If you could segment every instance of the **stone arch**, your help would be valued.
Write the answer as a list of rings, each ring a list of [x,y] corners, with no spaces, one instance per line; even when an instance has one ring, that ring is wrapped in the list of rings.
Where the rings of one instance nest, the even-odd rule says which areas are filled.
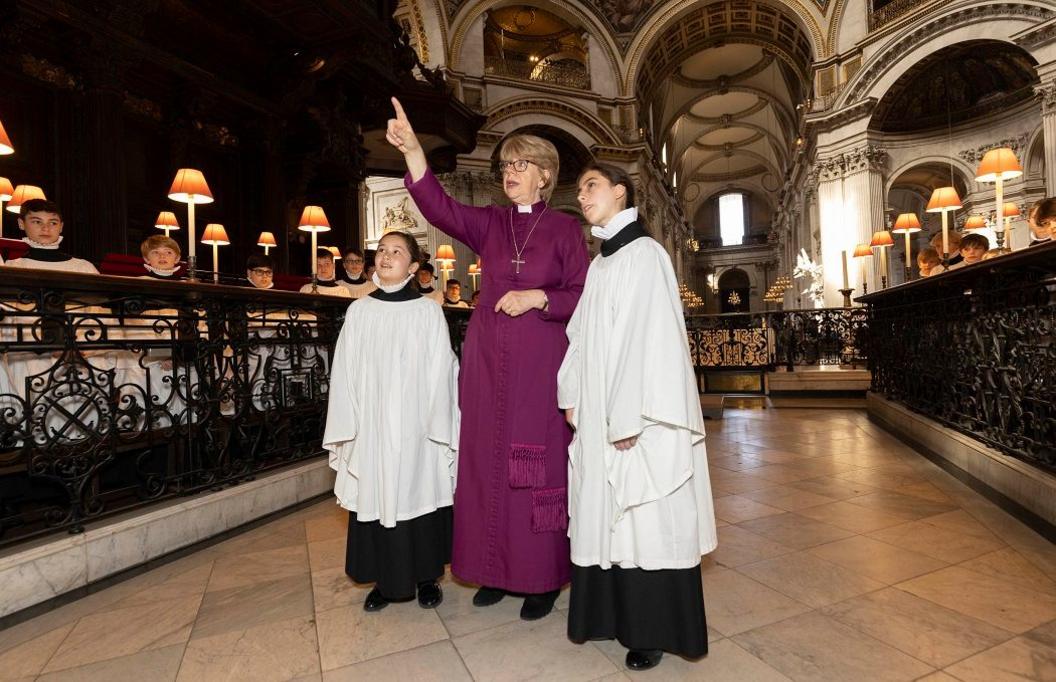
[[[1040,123],[1031,135],[1025,148],[1026,152],[1022,164],[1027,178],[1045,180],[1046,174],[1046,167],[1044,149],[1044,128]]]
[[[613,83],[621,83],[622,61],[619,56],[619,50],[606,27],[593,10],[578,0],[563,0],[559,3],[547,1],[535,3],[537,6],[582,26],[588,31],[602,48],[602,56],[610,68]],[[463,61],[463,47],[467,34],[480,16],[490,9],[520,3],[515,0],[484,0],[476,3],[465,3],[455,16],[450,18],[450,38],[448,57],[448,63],[453,70],[461,70]]]
[[[522,127],[528,124],[556,125],[558,127],[572,124],[573,128],[565,130],[571,133],[589,150],[596,144],[609,145],[620,145],[619,138],[613,130],[596,116],[567,101],[530,95],[506,99],[484,113],[488,117],[483,129],[498,130],[509,128],[509,124],[503,125],[510,119],[528,116],[533,116],[531,121],[515,122],[513,127]]]
[[[869,98],[879,101],[892,85],[910,68],[926,57],[950,45],[970,40],[998,40],[1011,43],[1010,36],[1021,30],[1053,17],[1056,13],[1053,9],[1037,4],[1023,2],[999,4],[983,2],[969,6],[953,9],[943,14],[926,18],[911,30],[898,33],[863,66],[843,89],[832,109],[837,110]]]
[[[809,65],[812,60],[829,54],[818,22],[822,17],[816,6],[809,6],[798,0],[751,0],[751,4],[776,10],[799,29],[807,40],[806,44],[790,49],[777,44],[773,41],[736,34],[726,34],[694,38],[687,35],[680,36],[685,43],[680,51],[664,47],[665,54],[670,52],[668,61],[677,61],[686,50],[696,51],[721,38],[736,38],[747,42],[756,41],[792,65],[809,83]],[[686,16],[696,11],[704,12],[708,6],[722,3],[714,2],[703,4],[698,0],[677,0],[659,11],[640,29],[627,50],[625,60],[626,69],[623,82],[623,94],[635,92],[646,66],[646,57],[671,29],[680,26],[707,25],[703,18],[698,22],[686,21]]]
[[[888,195],[896,181],[907,172],[921,166],[934,165],[953,166],[954,172],[960,175],[960,178],[968,190],[972,189],[974,185],[975,169],[971,167],[963,159],[940,155],[933,155],[929,156],[918,157],[904,163],[887,174],[884,184],[884,197]]]

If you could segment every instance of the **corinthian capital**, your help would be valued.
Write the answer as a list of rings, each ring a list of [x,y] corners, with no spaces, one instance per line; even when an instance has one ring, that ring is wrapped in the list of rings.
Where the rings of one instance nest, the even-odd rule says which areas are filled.
[[[1035,93],[1041,103],[1043,114],[1047,114],[1056,113],[1056,79],[1050,79],[1049,81],[1035,85],[1034,88]]]

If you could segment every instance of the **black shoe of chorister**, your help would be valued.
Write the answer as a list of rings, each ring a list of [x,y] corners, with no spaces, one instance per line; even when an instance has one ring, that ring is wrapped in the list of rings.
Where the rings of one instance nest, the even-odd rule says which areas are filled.
[[[636,650],[632,649],[626,654],[625,663],[627,668],[631,670],[638,671],[648,670],[655,667],[660,663],[663,653],[661,650]]]
[[[520,619],[529,621],[541,619],[550,613],[561,590],[554,590],[554,591],[541,594],[531,594],[526,597],[520,612]]]
[[[418,585],[417,592],[417,598],[419,605],[423,608],[430,609],[435,608],[441,604],[443,600],[443,594],[440,586],[434,581],[428,581]]]
[[[374,587],[368,595],[364,603],[364,610],[368,612],[374,612],[382,610],[389,604],[389,600],[385,598],[377,587]]]
[[[473,605],[479,607],[484,607],[494,605],[503,599],[506,593],[503,589],[481,586],[473,597]]]

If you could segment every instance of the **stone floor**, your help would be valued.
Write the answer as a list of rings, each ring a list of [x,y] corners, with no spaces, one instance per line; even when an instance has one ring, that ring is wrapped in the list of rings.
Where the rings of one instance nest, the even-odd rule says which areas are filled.
[[[861,411],[733,409],[722,422],[709,423],[709,452],[719,527],[719,548],[704,560],[704,584],[712,652],[698,663],[669,657],[653,672],[629,675],[636,678],[756,681],[777,680],[1056,680],[1056,548],[867,421]],[[532,625],[518,620],[519,601],[510,599],[485,610],[471,606],[472,589],[445,580],[446,601],[436,612],[401,603],[374,615],[361,611],[367,588],[350,584],[342,572],[346,516],[328,501],[300,511],[65,606],[0,633],[0,679],[83,680],[566,680],[625,679],[622,648],[610,642],[574,646],[566,639],[564,610]]]

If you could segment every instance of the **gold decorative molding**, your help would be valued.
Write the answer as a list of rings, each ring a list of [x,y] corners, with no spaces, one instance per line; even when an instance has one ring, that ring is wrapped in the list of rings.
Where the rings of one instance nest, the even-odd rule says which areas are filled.
[[[531,113],[544,113],[576,124],[586,130],[595,140],[604,144],[619,145],[621,141],[614,131],[595,116],[567,102],[531,96],[504,101],[489,110],[484,128],[494,129],[499,122],[511,117]]]

